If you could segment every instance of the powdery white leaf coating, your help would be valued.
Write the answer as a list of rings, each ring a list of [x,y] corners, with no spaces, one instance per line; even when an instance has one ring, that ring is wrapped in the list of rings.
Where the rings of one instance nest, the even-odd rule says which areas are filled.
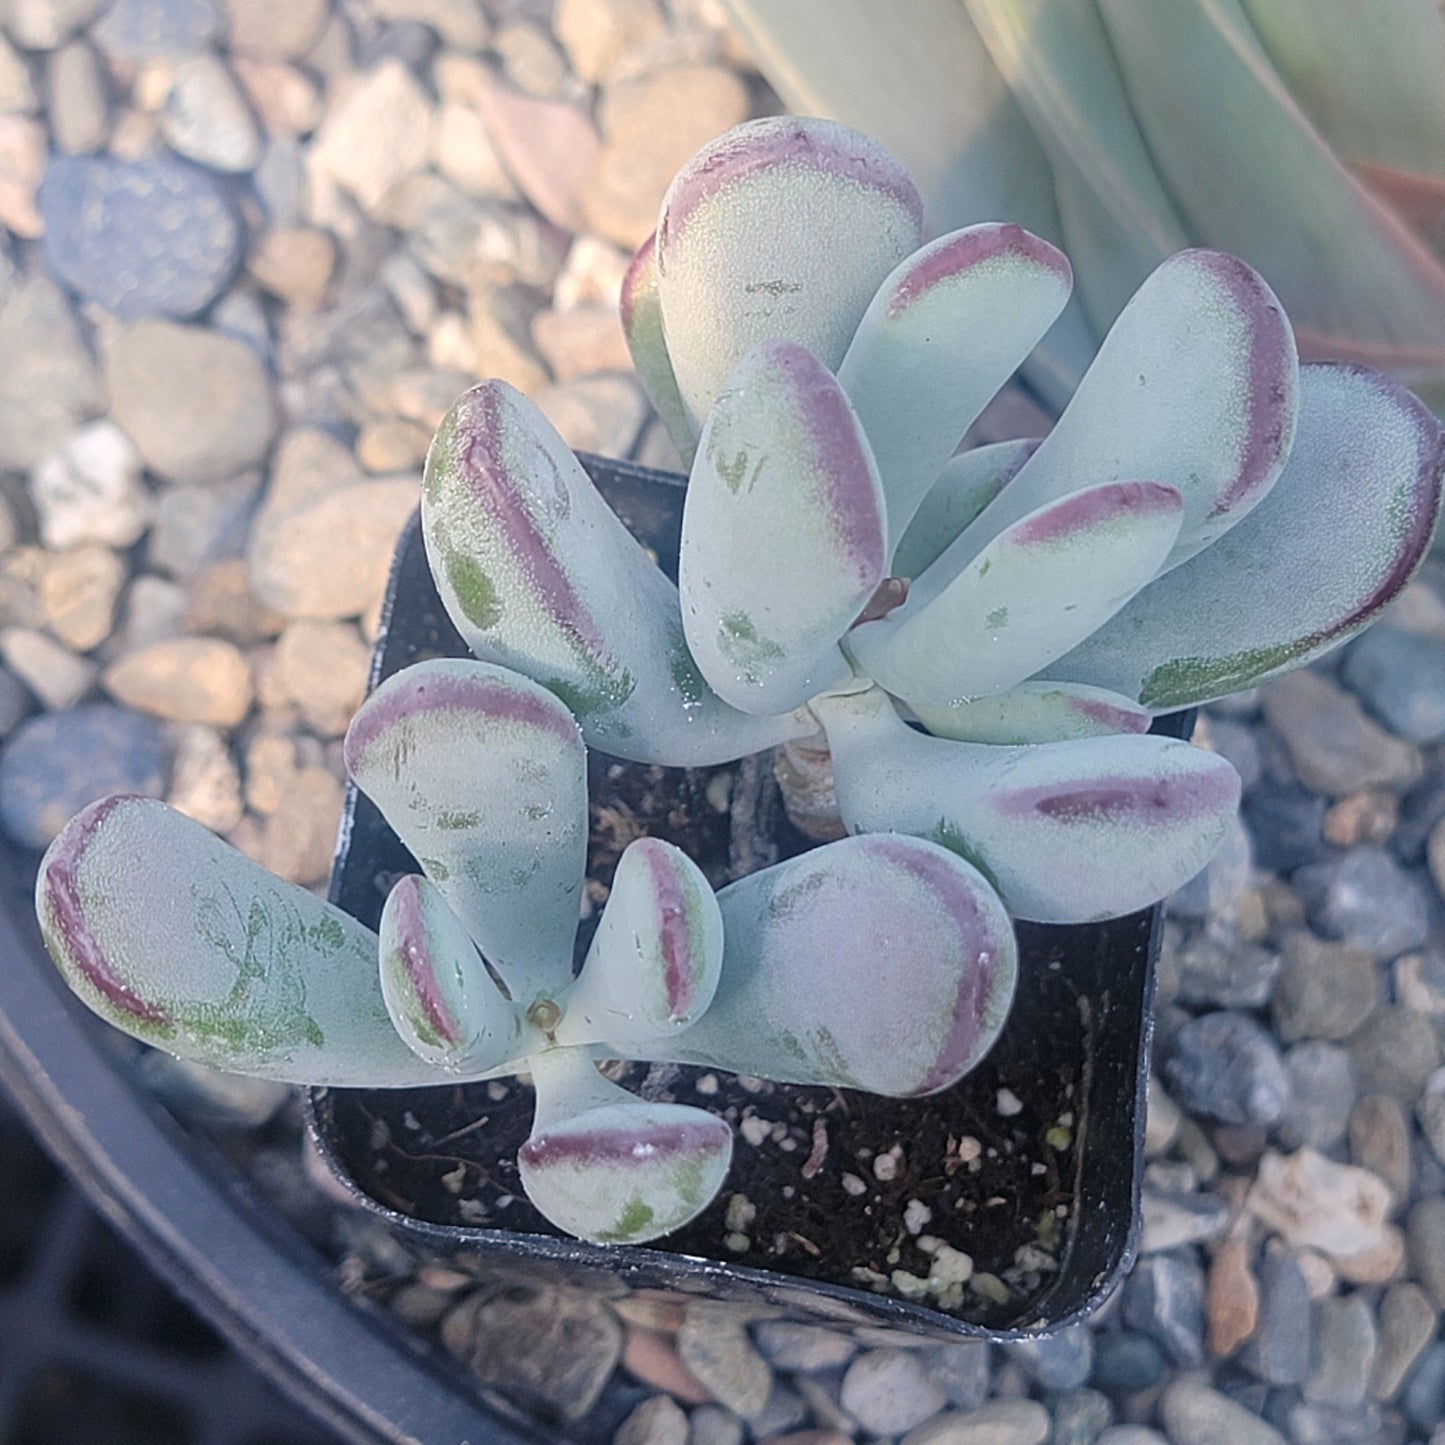
[[[435,1083],[435,1071],[405,1047],[390,1022],[377,979],[377,936],[304,889],[283,882],[224,843],[206,828],[156,800],[118,794],[92,805],[74,817],[44,855],[37,880],[37,911],[47,948],[70,987],[96,1013],[123,1031],[177,1056],[250,1076],[307,1084],[394,1087]]]
[[[801,730],[803,724],[785,718],[754,719],[732,710],[708,687],[687,649],[676,589],[608,507],[571,452],[540,411],[509,385],[491,380],[464,394],[443,421],[427,458],[421,515],[428,557],[444,605],[468,645],[479,657],[524,672],[560,697],[577,717],[588,743],[620,757],[679,766],[714,764],[765,749]]]
[[[978,745],[928,737],[906,727],[881,691],[819,699],[814,704],[832,750],[839,809],[848,829],[871,833],[894,829],[937,840],[977,865],[1015,917],[1042,922],[1089,922],[1122,915],[1153,903],[1195,875],[1207,863],[1233,821],[1240,794],[1240,778],[1223,758],[1185,743],[1152,736],[1109,736],[1020,747]]]
[[[1036,438],[990,444],[957,454],[945,463],[895,549],[891,569],[895,575],[911,579],[920,576],[984,510],[1018,472],[1040,444]]]
[[[967,538],[962,538],[913,584],[907,603],[886,618],[856,627],[844,647],[864,671],[889,692],[916,707],[944,707],[1005,691],[1056,659],[1099,627],[1155,576],[1178,536],[1184,503],[1177,489],[1152,482],[1130,480],[1085,488],[1038,508],[991,540],[979,554],[967,560]]]
[[[874,452],[886,495],[889,537],[895,546],[939,473],[986,404],[1021,365],[1063,309],[1071,291],[1072,271],[1062,252],[1016,224],[983,223],[943,236],[906,258],[882,284],[861,321],[839,369],[837,378],[853,403]]]
[[[619,860],[603,915],[576,983],[566,998],[556,1037],[560,1043],[637,1043],[686,1028],[707,1010],[716,989],[723,955],[722,919],[714,893],[698,867],[681,851],[660,839],[640,838],[629,845]]]
[[[398,1034],[421,1059],[448,1072],[475,1075],[517,1060],[541,1039],[527,1038],[521,1011],[502,994],[462,925],[435,886],[423,877],[407,876],[398,881],[387,898],[379,925],[380,984],[387,1009]]]
[[[836,123],[812,118],[774,117],[740,125],[703,148],[676,174],[663,200],[657,234],[658,288],[667,343],[678,385],[696,431],[739,361],[760,342],[781,337],[801,344],[836,372],[858,323],[881,282],[922,240],[922,204],[913,183],[897,159],[871,139]]]
[[[646,392],[684,462],[690,465],[696,447],[697,433],[689,419],[677,385],[663,330],[661,307],[657,289],[656,240],[655,233],[637,250],[624,276],[620,292],[620,315],[626,341],[635,367]]]
[[[1441,506],[1445,434],[1432,414],[1402,386],[1378,373],[1346,365],[1318,364],[1302,367],[1300,421],[1290,461],[1270,494],[1252,515],[1207,550],[1149,586],[1102,629],[1048,669],[1053,675],[1112,688],[1161,713],[1221,697],[1307,663],[1364,629],[1402,589],[1426,554]]]
[[[950,851],[916,837],[876,836],[835,842],[740,880],[719,893],[726,942],[722,979],[710,1010],[668,1047],[669,1058],[790,1082],[858,1088],[889,1096],[923,1095],[947,1087],[974,1067],[993,1044],[1007,1014],[1016,981],[1017,955],[1012,926],[998,897],[974,868]]]
[[[690,479],[683,519],[679,583],[686,640],[705,678],[724,700],[748,713],[785,714],[853,675],[836,644],[872,595],[885,571],[883,495],[867,441],[837,380],[805,347],[777,340],[759,345],[739,364],[708,417]]]
[[[920,722],[933,736],[989,744],[1033,744],[1104,735],[1147,732],[1153,714],[1128,698],[1101,688],[1060,682],[1024,682],[1007,692],[945,708],[914,707]]]
[[[351,775],[420,863],[478,947],[522,1004],[568,981],[585,865],[588,814],[585,751],[576,722],[557,698],[529,679],[490,664],[464,660],[432,660],[410,667],[382,683],[359,708],[345,738],[345,763]]]
[[[537,1115],[531,1136],[518,1152],[518,1170],[530,1201],[556,1226],[581,1238],[604,1244],[640,1244],[677,1229],[701,1212],[720,1190],[731,1160],[732,1132],[726,1122],[703,1110],[675,1104],[643,1102],[600,1076],[586,1050],[563,1048],[535,1056],[531,1064],[537,1095]]]
[[[1142,477],[1177,487],[1185,498],[1184,521],[1168,565],[1177,565],[1224,534],[1266,496],[1290,452],[1298,403],[1298,363],[1293,335],[1278,301],[1258,274],[1240,260],[1214,251],[1185,250],[1167,259],[1145,281],[1116,320],[1056,426],[1009,486],[965,534],[973,551],[1030,510],[1084,486]]]

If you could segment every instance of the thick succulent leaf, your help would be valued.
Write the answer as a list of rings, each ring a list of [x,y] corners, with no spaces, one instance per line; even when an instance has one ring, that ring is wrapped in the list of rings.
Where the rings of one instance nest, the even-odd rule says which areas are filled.
[[[1169,259],[1151,275],[1119,317],[1061,419],[1001,495],[968,531],[965,545],[977,551],[987,539],[1038,506],[1086,485],[1143,476],[1178,488],[1185,499],[1184,521],[1169,561],[1171,567],[1206,546],[1238,522],[1269,492],[1288,454],[1297,412],[1298,363],[1289,325],[1272,293],[1256,273],[1235,258],[1208,251],[1186,251]]]
[[[891,543],[896,545],[934,481],[972,423],[1058,317],[1068,299],[1072,279],[1068,261],[1057,249],[1016,224],[984,223],[943,236],[904,260],[886,279],[868,307],[838,371],[838,379],[850,399],[867,436],[883,482]]]
[[[1124,95],[1118,68],[1092,0],[966,0],[966,8],[992,57],[1030,119],[1052,167],[1066,251],[1076,260],[1083,305],[1099,333],[1112,323],[1137,285],[1162,259],[1188,244],[1188,234],[1159,176]]]
[[[719,894],[726,943],[721,984],[712,1005],[699,1022],[665,1046],[669,1057],[783,1081],[858,1088],[890,1096],[923,1095],[947,1087],[977,1064],[994,1042],[1012,999],[1018,961],[1012,927],[1000,901],[976,870],[946,850],[912,837],[875,837],[834,842],[731,884]]]
[[[876,688],[865,694],[822,698],[815,705],[832,751],[839,809],[847,828],[868,833],[897,830],[940,841],[977,865],[1015,916],[1041,922],[1087,922],[1125,914],[1154,902],[1196,874],[1208,861],[1234,819],[1240,792],[1240,778],[1223,758],[1179,741],[1151,736],[1110,736],[1013,748],[965,743],[924,736],[906,727]]]
[[[836,644],[874,592],[885,571],[883,495],[866,438],[837,380],[812,354],[794,342],[774,341],[760,344],[740,363],[707,419],[690,479],[683,520],[679,583],[686,637],[703,676],[726,702],[751,714],[782,714],[852,676]]]
[[[1208,244],[1243,256],[1270,278],[1296,325],[1303,353],[1394,365],[1445,365],[1445,269],[1391,211],[1355,180],[1288,92],[1236,0],[1188,0],[1167,6],[1142,6],[1125,0],[1098,0],[1130,99],[1153,154],[1194,234]]]
[[[461,923],[436,887],[423,877],[407,876],[398,881],[386,900],[379,927],[381,989],[388,1012],[399,1035],[423,1061],[449,1072],[474,1076],[514,1062],[537,1046],[541,1039],[529,1037],[520,1008],[502,994]]]
[[[653,405],[684,461],[690,465],[698,437],[690,422],[677,385],[663,330],[661,307],[657,289],[656,240],[655,232],[636,252],[623,279],[620,296],[620,313],[624,333],[636,370]]]
[[[658,286],[667,345],[680,391],[697,430],[740,360],[761,341],[786,338],[804,346],[835,371],[878,285],[921,241],[922,201],[899,162],[872,139],[830,121],[778,116],[743,124],[702,148],[677,174],[664,197],[657,235]]]
[[[1311,121],[1349,164],[1367,161],[1445,176],[1445,19],[1436,0],[1396,0],[1388,6],[1361,5],[1354,0],[1244,0],[1246,14],[1275,67]]]
[[[427,459],[421,514],[429,559],[443,603],[462,636],[478,656],[525,673],[558,695],[578,718],[588,743],[620,757],[678,766],[716,763],[765,749],[798,730],[788,720],[747,718],[722,702],[705,683],[687,649],[676,590],[612,512],[559,436],[535,406],[504,382],[490,381],[464,394],[443,421]]]
[[[585,862],[588,825],[585,749],[575,720],[556,697],[529,679],[488,663],[439,659],[416,664],[380,684],[357,712],[345,738],[345,765],[360,789],[374,802],[520,1003],[569,983]]]
[[[1123,733],[1146,733],[1153,714],[1127,697],[1100,688],[1060,682],[1024,682],[1005,693],[947,707],[914,707],[919,720],[933,736],[987,744],[1030,744]]]
[[[565,1013],[555,1032],[560,1043],[635,1043],[660,1037],[689,1026],[706,1010],[718,985],[723,953],[722,921],[716,898],[699,868],[677,848],[655,838],[640,838],[629,845],[619,861],[604,912],[575,986],[565,1000]]]
[[[69,985],[91,1009],[123,1031],[178,1056],[237,1073],[295,1083],[390,1087],[435,1083],[436,1073],[404,1045],[391,1024],[377,980],[377,937],[346,914],[264,870],[195,822],[156,800],[118,794],[90,806],[70,821],[42,859],[36,889],[37,913],[48,950]]]
[[[911,579],[920,576],[982,512],[1014,477],[1040,443],[1035,439],[1000,442],[970,449],[951,458],[941,469],[894,552],[891,570],[899,577]]]
[[[848,637],[846,648],[862,669],[885,689],[916,707],[943,707],[1008,690],[1072,648],[1101,625],[1157,574],[1179,531],[1183,504],[1178,490],[1152,482],[1113,482],[1080,490],[1041,507],[994,538],[978,555],[954,571],[956,553],[968,545],[965,536],[914,583],[907,603],[884,619],[859,625]]]
[[[531,1136],[518,1152],[518,1170],[529,1199],[554,1225],[581,1238],[604,1244],[640,1244],[677,1229],[704,1209],[721,1187],[731,1160],[732,1134],[726,1122],[702,1110],[675,1104],[643,1102],[600,1076],[586,1050],[565,1047],[535,1056],[530,1062],[537,1093],[537,1115]]]
[[[1056,242],[1062,238],[1049,164],[1013,94],[995,66],[959,0],[912,0],[905,8],[861,0],[723,0],[763,72],[794,114],[830,117],[877,139],[901,160],[922,194],[931,227],[940,233],[1005,216]],[[1062,407],[1094,352],[1097,339],[1074,300],[1024,367],[1030,380],[1056,410]],[[1151,265],[1183,241],[1160,251],[1130,279],[1130,291]]]
[[[1050,668],[1051,675],[1111,688],[1160,713],[1175,710],[1250,687],[1315,658],[1359,632],[1401,591],[1428,547],[1440,508],[1445,449],[1440,426],[1419,401],[1386,377],[1346,365],[1308,365],[1302,371],[1300,423],[1289,463],[1268,498],[1245,522],[1193,560],[1150,585],[1107,625]]]

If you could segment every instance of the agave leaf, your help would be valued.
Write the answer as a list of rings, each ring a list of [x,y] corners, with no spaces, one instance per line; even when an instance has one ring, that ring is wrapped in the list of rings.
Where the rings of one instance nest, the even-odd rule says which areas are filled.
[[[901,160],[923,195],[929,224],[940,233],[1005,216],[1056,242],[1063,238],[1049,165],[1027,120],[958,0],[911,0],[906,8],[870,0],[725,0],[725,5],[769,80],[794,114],[826,116],[876,138]],[[1095,350],[1097,337],[1074,300],[1025,365],[1025,373],[1056,410],[1062,407]],[[1159,252],[1132,277],[1130,289],[1164,253]]]
[[[667,344],[678,386],[696,429],[744,356],[762,341],[787,338],[809,349],[828,369],[836,371],[858,322],[881,281],[921,241],[921,201],[903,167],[874,140],[829,121],[779,116],[741,125],[704,147],[678,172],[664,197],[657,235],[658,288]]]
[[[1086,922],[1122,915],[1157,901],[1205,866],[1234,819],[1240,791],[1239,776],[1223,758],[1179,741],[1151,736],[1108,736],[1014,748],[971,744],[924,736],[905,726],[875,688],[864,694],[827,696],[814,703],[832,751],[839,810],[848,829],[870,833],[895,829],[938,840],[975,864],[996,888],[1013,916],[1041,922]]]
[[[1297,410],[1298,364],[1289,325],[1267,285],[1236,258],[1205,251],[1186,251],[1169,259],[1151,275],[1119,317],[1062,417],[1004,492],[971,527],[959,547],[980,548],[986,539],[1039,505],[1085,485],[1143,476],[1178,488],[1185,499],[1184,521],[1169,561],[1171,567],[1206,546],[1240,520],[1267,494],[1288,454]]]
[[[307,1084],[396,1087],[435,1082],[435,1072],[404,1045],[390,1022],[377,980],[377,938],[353,919],[301,888],[279,880],[192,820],[156,800],[120,794],[91,805],[70,821],[44,856],[37,881],[37,911],[47,948],[68,984],[91,1009],[121,1030],[180,1057],[250,1076]]]
[[[566,998],[564,1016],[555,1033],[561,1044],[632,1043],[654,1039],[689,1026],[706,1010],[717,987],[723,952],[722,920],[713,891],[696,865],[675,847],[655,838],[640,838],[629,845],[619,861],[604,912],[576,984]]]
[[[636,252],[623,279],[620,296],[621,321],[634,366],[653,405],[684,462],[690,466],[696,446],[697,434],[690,422],[679,391],[667,347],[657,287],[655,232]]]
[[[419,862],[468,933],[520,1003],[568,984],[585,862],[588,823],[585,751],[576,722],[555,696],[528,679],[488,663],[439,659],[416,664],[382,683],[359,708],[345,738],[347,770]]]
[[[646,1103],[600,1077],[586,1049],[563,1048],[536,1055],[531,1061],[538,1108],[531,1136],[518,1152],[518,1170],[527,1195],[544,1216],[560,1228],[583,1239],[606,1244],[639,1244],[673,1231],[700,1213],[719,1191],[731,1160],[732,1134],[726,1122],[702,1110],[676,1104]]]
[[[541,1043],[534,1030],[525,1029],[521,1010],[501,993],[463,926],[437,888],[425,878],[412,875],[399,879],[386,900],[379,926],[381,991],[397,1033],[420,1058],[437,1068],[474,1077],[512,1063]]]
[[[915,252],[892,271],[870,303],[837,373],[870,442],[884,486],[891,544],[897,545],[923,498],[968,429],[1057,318],[1068,298],[1072,277],[1067,259],[1051,245],[1015,224],[986,223],[956,231]]]
[[[775,341],[757,346],[738,367],[708,419],[691,476],[684,511],[679,577],[687,642],[705,678],[725,701],[751,714],[786,714],[815,694],[850,679],[851,668],[835,646],[882,580],[885,562],[883,495],[868,443],[838,382],[806,349],[791,342]]]
[[[1419,401],[1390,379],[1352,366],[1316,364],[1302,368],[1300,423],[1290,460],[1269,497],[1247,520],[1198,557],[1150,585],[1106,626],[1049,668],[1051,675],[1115,689],[1159,713],[1183,708],[1253,686],[1313,659],[1361,631],[1402,589],[1427,550],[1440,508],[1445,446],[1440,426]]]
[[[912,579],[921,575],[982,512],[1021,468],[1040,443],[1034,439],[997,442],[958,453],[944,465],[897,546],[891,568],[900,577]]]
[[[969,542],[964,536],[915,583],[906,604],[882,620],[862,624],[850,634],[845,647],[861,668],[886,690],[915,707],[939,708],[1009,690],[1087,637],[1157,574],[1179,531],[1183,502],[1177,489],[1152,482],[1112,482],[1079,490],[1042,506],[992,539],[980,554],[954,571],[955,557]]]
[[[1391,366],[1445,364],[1445,269],[1391,211],[1354,179],[1291,97],[1235,0],[1189,0],[1166,7],[1098,0],[1134,111],[1192,231],[1206,243],[1243,256],[1270,278],[1295,323],[1304,355],[1341,357]]]
[[[1116,62],[1092,0],[965,0],[967,11],[1034,128],[1053,169],[1065,248],[1077,261],[1083,306],[1100,333],[1114,320],[1139,282],[1164,258],[1188,244],[1188,238],[1124,96]]]
[[[1399,0],[1387,6],[1362,5],[1350,0],[1245,0],[1245,12],[1274,66],[1312,122],[1349,164],[1365,161],[1445,176],[1445,19],[1436,0]]]
[[[721,982],[712,1005],[697,1024],[665,1045],[670,1058],[791,1082],[852,1087],[897,1097],[931,1093],[950,1085],[977,1064],[995,1041],[1013,995],[1017,961],[1012,927],[997,897],[975,870],[955,855],[916,838],[876,837],[831,843],[743,879],[719,892],[726,943]]]
[[[429,559],[446,610],[471,649],[483,659],[521,671],[557,694],[576,715],[588,743],[620,757],[683,766],[721,762],[766,748],[799,730],[788,719],[752,719],[726,706],[705,683],[687,649],[676,591],[597,492],[576,459],[537,408],[504,382],[490,381],[464,394],[441,424],[427,459],[421,514]]]
[[[1128,698],[1101,688],[1060,682],[1024,682],[1005,693],[941,708],[914,707],[920,722],[934,736],[969,742],[996,744],[1030,744],[1123,733],[1146,733],[1153,715]]]

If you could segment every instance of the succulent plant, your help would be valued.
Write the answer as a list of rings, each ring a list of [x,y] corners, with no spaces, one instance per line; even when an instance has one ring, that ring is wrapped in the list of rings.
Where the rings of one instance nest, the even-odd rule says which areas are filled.
[[[942,842],[979,866],[1016,916],[1052,923],[1121,915],[1158,899],[1204,865],[1234,815],[1239,781],[1225,760],[1145,731],[1154,718],[1267,680],[1354,636],[1396,595],[1425,551],[1441,504],[1442,431],[1422,405],[1388,378],[1347,365],[1299,365],[1292,330],[1267,284],[1238,259],[1192,250],[1166,260],[1127,303],[1050,436],[955,453],[968,427],[1062,311],[1071,271],[1059,251],[1017,225],[982,223],[922,244],[922,205],[903,167],[875,142],[831,122],[785,118],[745,124],[702,149],[675,178],[623,288],[623,319],[640,373],[691,467],[676,588],[628,534],[539,411],[501,382],[465,394],[441,426],[428,459],[421,514],[431,563],[447,610],[475,654],[525,672],[570,702],[589,742],[618,756],[666,764],[709,764],[782,743],[795,775],[831,777],[847,831],[902,831]]]
[[[42,861],[36,903],[48,948],[73,990],[102,1017],[151,1045],[232,1072],[307,1084],[398,1088],[529,1072],[537,1093],[533,1130],[517,1156],[523,1186],[540,1212],[565,1231],[602,1243],[647,1241],[686,1223],[715,1196],[730,1166],[731,1132],[724,1120],[693,1106],[642,1100],[597,1072],[602,1058],[696,1062],[783,1081],[827,1084],[901,1096],[931,1093],[961,1078],[993,1044],[1012,996],[1017,960],[1010,922],[986,881],[957,855],[925,841],[884,837],[846,840],[764,870],[714,893],[695,864],[662,840],[639,838],[620,857],[602,915],[579,972],[572,970],[588,830],[584,745],[573,717],[551,692],[500,667],[458,660],[416,664],[378,687],[355,717],[346,739],[347,768],[422,863],[423,875],[402,877],[389,892],[377,935],[307,891],[277,879],[192,821],[156,800],[119,795],[95,804],[69,823]]]
[[[1191,0],[1145,7],[1122,0],[932,0],[920,9],[878,5],[869,0],[724,0],[760,65],[792,110],[827,116],[874,133],[906,160],[944,228],[1007,215],[1065,246],[1079,274],[1079,297],[1029,364],[1029,379],[1060,406],[1130,293],[1172,252],[1193,244],[1233,251],[1268,275],[1300,329],[1301,353],[1311,358],[1347,358],[1388,369],[1439,409],[1445,404],[1445,94],[1440,84],[1445,18],[1433,0],[1372,5],[1353,0]]]

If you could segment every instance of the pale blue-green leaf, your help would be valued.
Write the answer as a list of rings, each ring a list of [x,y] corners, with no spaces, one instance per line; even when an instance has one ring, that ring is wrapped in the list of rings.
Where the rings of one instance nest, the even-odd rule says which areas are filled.
[[[1151,275],[1119,317],[1056,427],[959,543],[960,548],[978,550],[986,540],[1044,502],[1095,483],[1144,477],[1176,487],[1185,498],[1184,520],[1168,564],[1173,567],[1227,531],[1267,494],[1287,456],[1297,412],[1298,364],[1289,324],[1267,285],[1236,258],[1205,251],[1185,251],[1169,259]]]
[[[1236,0],[1182,0],[1166,7],[1098,0],[1132,104],[1153,154],[1194,234],[1205,243],[1241,255],[1268,277],[1295,323],[1303,353],[1396,366],[1445,367],[1445,269],[1400,219],[1355,180],[1307,118],[1275,71]]]
[[[35,891],[44,942],[68,984],[99,1016],[137,1038],[181,1057],[228,1071],[293,1083],[353,1087],[402,1087],[436,1082],[436,1071],[405,1046],[390,1021],[378,981],[376,935],[302,888],[283,882],[217,838],[208,829],[155,800],[119,794],[92,805],[70,821],[42,859]]]
[[[1342,365],[1308,365],[1302,369],[1300,421],[1291,458],[1268,498],[1246,521],[1193,560],[1152,584],[1106,626],[1049,669],[1051,675],[1115,689],[1159,713],[1186,707],[1250,687],[1317,657],[1362,630],[1402,589],[1426,552],[1439,511],[1444,447],[1440,425],[1414,397],[1380,374]]]
[[[804,346],[835,371],[878,284],[921,241],[922,203],[903,166],[874,140],[833,122],[810,118],[776,117],[744,123],[706,146],[679,170],[663,200],[656,245],[657,285],[668,352],[690,420],[698,430],[740,360],[760,342],[783,338]]]
[[[1153,482],[1112,482],[1079,490],[1039,508],[992,539],[978,555],[958,565],[969,540],[965,535],[914,583],[906,603],[886,618],[860,625],[850,633],[844,646],[860,668],[883,688],[915,707],[943,708],[1010,689],[1074,647],[1109,618],[1157,574],[1178,535],[1183,505],[1178,490]]]
[[[523,672],[557,694],[576,715],[589,744],[620,757],[678,766],[713,764],[765,749],[798,730],[790,719],[752,719],[727,706],[707,686],[687,649],[676,590],[603,500],[569,449],[534,405],[504,382],[491,381],[466,392],[443,421],[427,459],[421,515],[429,560],[443,602],[462,636],[479,657]]]
[[[656,838],[639,838],[625,849],[617,866],[603,915],[576,983],[564,1001],[564,1016],[555,1031],[558,1042],[619,1045],[655,1039],[691,1025],[708,1007],[718,984],[723,952],[723,925],[716,898],[699,868],[678,849]]]
[[[948,707],[914,707],[918,719],[933,736],[978,743],[1022,745],[1122,733],[1146,733],[1152,720],[1152,714],[1127,697],[1101,688],[1060,682],[1024,682],[1004,693]]]
[[[920,576],[948,547],[1014,477],[1039,444],[1035,439],[998,442],[959,453],[944,465],[898,545],[891,565],[895,575],[910,579]]]
[[[984,223],[943,236],[904,260],[882,284],[859,325],[837,374],[869,440],[884,487],[891,552],[966,431],[1054,322],[1068,299],[1071,277],[1068,261],[1058,250],[1014,223]]]
[[[382,996],[398,1034],[421,1059],[441,1070],[473,1077],[514,1063],[541,1042],[536,1030],[526,1026],[520,1006],[504,997],[463,926],[437,888],[424,877],[410,875],[399,880],[387,898],[378,928]]]
[[[416,664],[382,683],[359,708],[345,738],[347,771],[407,846],[516,999],[524,1004],[569,982],[588,834],[585,748],[575,720],[552,693],[521,675],[484,662],[437,659]]]
[[[1065,248],[1076,263],[1080,296],[1097,334],[1108,329],[1140,282],[1164,258],[1188,244],[1188,234],[1160,177],[1125,97],[1114,56],[1092,0],[965,0],[967,10],[993,59],[1031,121],[1052,168]]]
[[[687,415],[668,353],[657,289],[656,238],[655,233],[637,250],[622,281],[620,296],[620,315],[627,343],[636,371],[654,407],[684,462],[690,466],[698,436]]]
[[[1153,736],[1119,735],[1017,747],[972,744],[925,736],[907,727],[876,688],[867,694],[832,695],[815,703],[832,751],[839,809],[846,827],[863,832],[902,831],[937,840],[978,866],[1016,917],[1054,923],[1094,921],[1125,914],[1155,902],[1196,874],[1208,861],[1234,819],[1240,791],[1240,778],[1223,758],[1182,742]]]
[[[883,496],[871,453],[848,400],[831,373],[803,347],[791,342],[768,342],[754,349],[735,370],[704,427],[685,502],[679,574],[683,623],[692,654],[708,683],[727,703],[752,714],[785,714],[852,675],[836,644],[877,588],[885,568]]]
[[[940,234],[979,222],[1009,219],[1059,244],[1063,239],[1049,164],[1016,99],[996,68],[959,0],[911,0],[907,7],[862,0],[724,0],[763,71],[794,113],[829,117],[875,137],[902,161],[923,195],[930,233]],[[1074,300],[1025,365],[1024,372],[1057,412],[1063,406],[1094,351],[1098,338]]]
[[[538,1108],[532,1134],[518,1152],[518,1170],[529,1199],[554,1225],[581,1238],[603,1244],[639,1244],[676,1230],[703,1210],[720,1189],[731,1159],[732,1137],[728,1124],[710,1113],[684,1105],[644,1102],[601,1077],[586,1049],[562,1048],[537,1055],[530,1061]]]
[[[979,1062],[997,1037],[1012,998],[1018,964],[1012,926],[997,896],[978,873],[954,854],[916,838],[876,837],[831,843],[732,884],[719,894],[726,942],[721,982],[712,1006],[697,1024],[667,1043],[667,1057],[785,1081],[858,1088],[891,1096],[923,1095],[948,1086]]]

